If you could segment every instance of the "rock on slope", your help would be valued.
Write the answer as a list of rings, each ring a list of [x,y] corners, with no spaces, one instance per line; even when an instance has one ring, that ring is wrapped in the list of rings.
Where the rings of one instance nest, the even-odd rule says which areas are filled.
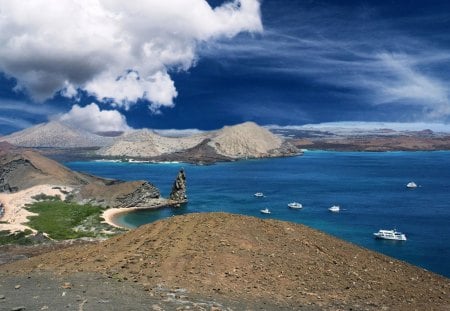
[[[58,186],[69,186],[75,189],[73,194],[76,201],[85,203],[88,202],[103,206],[118,207],[134,207],[147,206],[157,204],[161,204],[159,190],[148,182],[144,181],[125,182],[100,178],[90,175],[75,172],[56,162],[41,155],[35,151],[16,148],[6,143],[0,144],[0,191],[14,192],[29,188],[38,185],[46,184]]]
[[[256,309],[255,305],[267,310],[275,310],[271,307],[275,304],[293,309],[320,310],[447,310],[450,305],[450,281],[445,278],[383,255],[353,245],[304,226],[286,222],[219,213],[205,213],[173,217],[144,226],[125,234],[95,245],[78,246],[3,266],[2,270],[12,275],[34,271],[46,270],[69,274],[80,271],[106,274],[115,279],[130,280],[142,285],[151,293],[160,288],[187,289],[186,295],[199,295],[208,299],[216,297],[244,302]]]
[[[51,122],[40,124],[30,128],[0,138],[0,140],[8,142],[16,146],[27,147],[73,148],[77,148],[98,147],[103,146],[112,142],[112,138],[100,136],[77,129],[58,121],[51,121]]]

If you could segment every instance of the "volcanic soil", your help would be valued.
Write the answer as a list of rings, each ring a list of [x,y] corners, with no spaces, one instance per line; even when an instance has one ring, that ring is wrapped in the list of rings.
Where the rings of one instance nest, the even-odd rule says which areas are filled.
[[[173,217],[150,224],[111,239],[95,244],[78,245],[0,266],[0,305],[12,309],[21,303],[28,310],[43,309],[92,310],[217,310],[450,310],[450,281],[446,278],[397,260],[356,246],[307,227],[293,223],[221,213],[204,213]]]

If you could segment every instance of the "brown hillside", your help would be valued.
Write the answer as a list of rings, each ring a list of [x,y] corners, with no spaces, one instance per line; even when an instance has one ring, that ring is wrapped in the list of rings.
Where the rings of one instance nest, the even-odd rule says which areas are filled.
[[[159,189],[146,181],[132,181],[126,182],[101,178],[86,174],[75,172],[53,160],[45,157],[35,151],[14,147],[7,143],[0,144],[0,192],[15,192],[29,188],[34,186],[47,184],[57,186],[67,186],[74,189],[72,195],[76,201],[84,203],[88,202],[107,207],[134,207],[158,205],[164,203],[159,200],[160,196]]]
[[[70,273],[81,272],[99,272],[118,279],[128,279],[144,286],[152,293],[157,287],[184,288],[190,293],[211,297],[218,297],[251,303],[285,306],[294,309],[313,305],[322,309],[343,310],[352,308],[356,310],[450,310],[450,281],[445,278],[380,254],[366,250],[304,226],[285,222],[219,213],[209,213],[174,217],[151,224],[99,244],[80,246],[51,253],[2,267],[2,271],[12,274],[43,270]]]

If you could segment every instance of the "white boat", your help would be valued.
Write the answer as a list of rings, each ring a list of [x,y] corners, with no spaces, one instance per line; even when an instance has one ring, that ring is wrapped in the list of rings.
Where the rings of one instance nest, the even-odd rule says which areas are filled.
[[[292,202],[288,204],[288,207],[294,209],[301,209],[303,207],[302,204],[301,204],[297,202]]]
[[[340,212],[340,206],[336,205],[332,205],[334,206],[331,206],[328,210],[331,212]]]
[[[266,208],[259,211],[263,214],[271,214],[270,210],[267,208]]]
[[[264,197],[264,194],[262,192],[258,192],[253,195],[256,197]]]
[[[395,230],[396,229],[390,230],[381,230],[381,228],[378,232],[374,233],[375,238],[380,239],[394,240],[401,241],[405,241],[407,240],[406,235],[402,233]]]
[[[416,183],[412,181],[413,182],[409,182],[406,186],[408,188],[417,188],[417,184]]]

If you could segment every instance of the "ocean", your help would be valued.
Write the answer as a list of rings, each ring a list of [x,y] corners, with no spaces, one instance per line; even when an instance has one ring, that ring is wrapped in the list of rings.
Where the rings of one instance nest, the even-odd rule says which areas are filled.
[[[131,180],[141,179],[150,181],[160,189],[163,196],[168,196],[173,182],[179,169],[183,167],[187,175],[189,203],[178,209],[169,208],[151,211],[138,211],[120,216],[118,222],[129,227],[135,227],[174,215],[197,212],[227,212],[288,221],[303,224],[366,248],[388,255],[450,278],[450,152],[445,151],[429,152],[340,152],[308,151],[302,156],[296,157],[241,161],[204,166],[200,166],[183,163],[164,163],[70,162],[65,164],[72,169],[104,177]],[[403,242],[376,240],[372,234],[380,229],[395,229],[406,234],[408,240]],[[295,200],[303,205],[302,210],[292,210],[286,205]],[[341,206],[341,213],[331,213],[327,209],[335,204]],[[406,189],[406,184],[411,181],[415,182],[420,186],[415,189]],[[260,214],[260,209],[270,208],[271,215]],[[265,196],[259,199],[253,195],[257,192],[263,192]]]

